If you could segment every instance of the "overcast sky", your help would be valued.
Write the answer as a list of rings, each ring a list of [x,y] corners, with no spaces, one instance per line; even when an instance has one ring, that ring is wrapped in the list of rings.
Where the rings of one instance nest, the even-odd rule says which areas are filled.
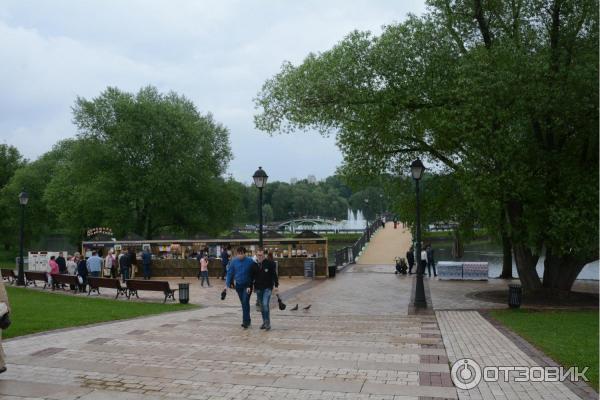
[[[303,178],[312,173],[320,179],[332,174],[342,159],[333,139],[302,133],[270,137],[254,128],[253,117],[255,112],[253,100],[264,81],[278,71],[284,59],[299,64],[308,53],[326,50],[355,28],[380,33],[382,25],[402,21],[408,13],[421,14],[424,10],[424,0],[388,0],[252,1],[196,0],[192,1],[108,0],[37,1],[1,0],[0,5],[0,142],[15,145],[28,159],[35,159],[59,140],[76,135],[70,109],[76,96],[95,97],[109,85],[133,92],[148,84],[155,85],[162,91],[173,90],[192,99],[202,113],[212,112],[217,120],[229,128],[234,158],[228,171],[236,179],[247,182],[258,165],[262,165],[272,179],[288,181],[292,177]]]

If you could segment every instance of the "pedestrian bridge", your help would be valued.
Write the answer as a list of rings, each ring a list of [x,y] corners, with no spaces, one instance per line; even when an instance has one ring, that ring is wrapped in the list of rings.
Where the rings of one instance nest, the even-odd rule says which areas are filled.
[[[370,241],[366,246],[355,264],[362,265],[395,265],[395,257],[405,257],[406,253],[412,244],[412,235],[409,229],[399,224],[395,230],[393,222],[387,222],[385,228],[381,228],[372,236]]]

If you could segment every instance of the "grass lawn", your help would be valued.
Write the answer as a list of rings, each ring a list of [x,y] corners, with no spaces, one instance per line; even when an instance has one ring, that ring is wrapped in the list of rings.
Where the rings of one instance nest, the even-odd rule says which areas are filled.
[[[6,286],[11,307],[11,326],[2,333],[3,338],[9,338],[34,333],[56,329],[130,318],[141,316],[188,309],[198,307],[194,305],[184,305],[177,303],[170,304],[129,302],[82,296],[74,296],[36,291],[28,289]]]
[[[517,333],[562,365],[566,367],[576,366],[581,369],[586,366],[590,367],[585,376],[590,380],[589,384],[598,391],[599,377],[599,319],[597,310],[583,311],[537,311],[518,309],[520,310],[502,310],[492,311],[492,316]]]

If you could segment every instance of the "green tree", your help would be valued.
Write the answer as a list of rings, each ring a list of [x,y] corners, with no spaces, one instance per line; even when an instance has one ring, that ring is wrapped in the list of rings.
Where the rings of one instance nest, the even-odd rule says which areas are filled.
[[[257,127],[268,132],[315,129],[327,134],[335,132],[344,156],[343,174],[353,176],[376,176],[382,173],[405,174],[412,159],[420,156],[437,171],[455,174],[462,191],[487,222],[486,213],[494,214],[496,228],[504,226],[513,248],[521,281],[526,289],[570,290],[576,277],[586,263],[598,258],[598,84],[598,2],[593,0],[527,0],[520,2],[498,2],[433,0],[428,2],[431,10],[422,17],[410,16],[404,23],[387,26],[379,37],[363,32],[353,32],[332,49],[320,54],[311,54],[298,67],[286,62],[279,74],[266,82],[256,100],[260,113],[256,118]],[[534,268],[544,248],[546,257],[543,284]],[[588,178],[583,186],[577,176]]]
[[[29,201],[25,209],[25,244],[27,245],[51,232],[59,227],[56,216],[48,207],[44,194],[55,172],[64,160],[69,148],[73,144],[69,141],[63,141],[54,146],[52,150],[46,153],[36,160],[22,166],[16,170],[8,182],[0,191],[0,208],[4,216],[0,222],[1,226],[0,230],[5,248],[9,248],[18,244],[21,214],[18,196],[23,189],[28,193]],[[66,197],[63,201],[69,201]]]
[[[149,239],[162,232],[189,234],[198,232],[217,233],[230,224],[230,208],[234,208],[238,200],[230,191],[231,186],[221,177],[231,157],[227,129],[213,120],[211,114],[201,115],[191,101],[173,92],[163,94],[153,87],[145,87],[134,95],[110,87],[93,100],[78,98],[73,108],[74,120],[79,132],[67,156],[53,175],[45,195],[50,208],[74,235],[91,226],[110,226],[119,236],[132,231]]]
[[[2,191],[10,181],[18,169],[23,167],[26,163],[19,151],[14,146],[10,146],[6,144],[0,144],[0,196],[1,198]],[[7,251],[16,240],[14,227],[9,224],[13,218],[8,214],[9,210],[6,206],[0,208],[0,242]]]

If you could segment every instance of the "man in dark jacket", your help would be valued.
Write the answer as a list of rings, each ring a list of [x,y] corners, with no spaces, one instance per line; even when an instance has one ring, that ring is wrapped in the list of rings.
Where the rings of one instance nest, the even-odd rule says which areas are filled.
[[[149,248],[145,248],[143,252],[142,257],[143,268],[144,280],[150,280],[151,276],[152,255]]]
[[[254,265],[253,278],[253,285],[261,304],[261,310],[263,323],[260,329],[271,330],[270,317],[270,300],[274,287],[277,294],[279,284],[276,270],[276,266],[274,262],[265,258],[264,250],[259,248],[256,254],[257,260],[256,264]]]
[[[84,257],[80,257],[82,258],[77,262],[77,275],[81,278],[79,286],[79,291],[84,293],[87,285],[88,271],[87,267],[87,263]]]
[[[229,263],[229,246],[227,247],[222,249],[221,254],[222,271],[221,278],[223,280],[225,279],[227,272],[227,267]]]
[[[118,259],[119,265],[121,272],[123,283],[130,277],[129,273],[132,263],[131,264],[131,259],[128,252],[125,249],[121,254]]]
[[[60,255],[55,260],[59,267],[59,273],[62,274],[66,274],[68,273],[66,265],[66,261],[64,257],[62,252],[58,254]]]
[[[408,274],[412,274],[412,269],[415,263],[414,252],[414,250],[412,246],[407,252],[406,254],[406,258],[409,266]]]

